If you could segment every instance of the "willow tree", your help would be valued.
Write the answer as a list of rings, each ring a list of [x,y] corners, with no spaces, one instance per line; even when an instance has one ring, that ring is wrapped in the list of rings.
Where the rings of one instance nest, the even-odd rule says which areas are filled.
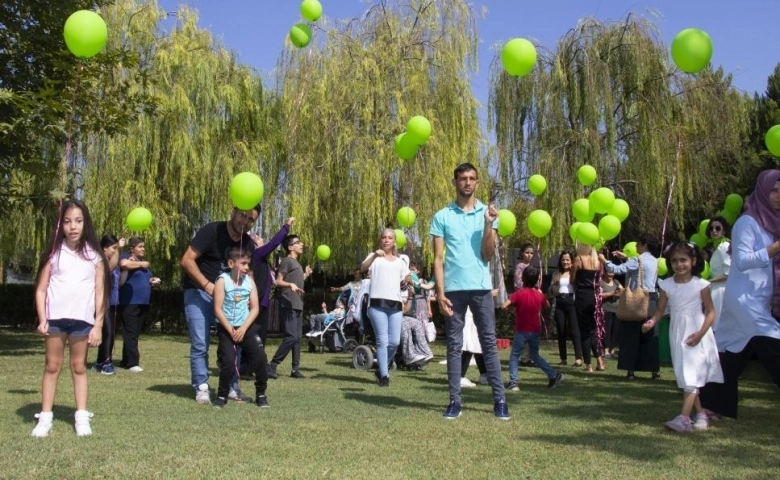
[[[144,235],[152,259],[177,260],[184,251],[195,230],[208,221],[226,219],[231,208],[228,192],[229,181],[237,173],[262,169],[272,144],[265,129],[269,122],[264,109],[264,93],[259,75],[238,62],[236,56],[217,43],[208,31],[197,27],[197,14],[183,6],[177,13],[176,21],[168,34],[162,35],[160,23],[168,16],[154,1],[138,3],[133,0],[122,0],[105,12],[111,34],[108,48],[127,49],[138,52],[141,61],[149,64],[149,75],[129,87],[146,89],[156,98],[156,108],[139,116],[126,132],[119,134],[104,133],[90,136],[82,147],[83,192],[92,210],[95,221],[104,231],[123,233],[123,217],[135,206],[144,205],[154,214],[154,224]],[[167,278],[178,273],[174,260],[156,263]],[[119,79],[129,74],[126,66],[117,63],[113,74]]]
[[[523,202],[532,202],[526,191],[526,180],[532,173],[540,173],[548,179],[548,192],[535,202],[535,207],[547,209],[553,215],[553,230],[545,242],[556,247],[570,243],[567,230],[573,222],[571,207],[572,201],[589,193],[577,182],[576,171],[583,164],[594,165],[600,180],[592,187],[609,186],[630,203],[633,212],[625,224],[627,237],[642,231],[662,233],[668,194],[672,192],[670,222],[677,231],[684,228],[686,208],[712,204],[725,196],[719,171],[728,171],[730,162],[741,155],[746,124],[745,104],[730,84],[731,79],[720,72],[706,71],[693,78],[670,66],[667,46],[661,43],[653,22],[630,15],[623,23],[608,23],[586,18],[560,39],[554,51],[541,49],[538,64],[531,74],[521,79],[508,76],[497,59],[492,63],[489,102],[489,128],[496,133],[497,149],[496,168],[503,183],[512,187],[511,195]]]
[[[469,74],[474,71],[478,42],[472,10],[464,0],[413,1],[383,1],[373,6],[359,19],[329,23],[315,33],[315,41],[305,49],[286,48],[279,61],[277,87],[281,95],[283,115],[286,120],[285,153],[279,158],[281,173],[275,199],[283,210],[299,219],[296,229],[308,243],[328,243],[332,248],[335,262],[353,267],[368,250],[375,248],[380,228],[395,225],[394,214],[401,205],[413,206],[419,217],[408,239],[422,250],[409,247],[407,253],[430,258],[431,248],[427,233],[433,213],[453,197],[450,178],[455,165],[467,160],[479,164],[479,150],[482,139],[477,116],[477,104],[470,89]],[[394,137],[404,131],[405,124],[413,115],[423,115],[432,122],[433,135],[412,161],[402,162],[394,151]]]

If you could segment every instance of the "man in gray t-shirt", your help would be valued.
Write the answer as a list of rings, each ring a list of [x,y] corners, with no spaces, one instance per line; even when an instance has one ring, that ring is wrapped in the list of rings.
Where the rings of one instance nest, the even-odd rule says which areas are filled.
[[[268,378],[278,378],[277,367],[286,357],[288,353],[292,350],[292,365],[291,378],[304,378],[303,374],[299,371],[302,330],[303,291],[304,281],[313,273],[309,265],[304,270],[297,260],[303,252],[304,245],[297,235],[288,235],[282,242],[282,246],[289,254],[280,263],[274,284],[280,289],[279,304],[279,315],[284,327],[285,336],[268,366]]]

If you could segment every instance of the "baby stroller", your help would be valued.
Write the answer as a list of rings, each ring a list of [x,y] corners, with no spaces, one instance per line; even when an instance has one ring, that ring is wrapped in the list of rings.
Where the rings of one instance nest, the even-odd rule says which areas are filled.
[[[309,353],[314,353],[316,352],[323,353],[326,347],[329,352],[338,352],[340,351],[351,352],[358,346],[358,342],[353,338],[347,338],[345,331],[347,319],[347,311],[345,308],[344,312],[338,315],[320,331],[309,337],[308,348]],[[340,302],[345,306],[349,298],[349,291],[344,291],[337,297],[336,304]]]

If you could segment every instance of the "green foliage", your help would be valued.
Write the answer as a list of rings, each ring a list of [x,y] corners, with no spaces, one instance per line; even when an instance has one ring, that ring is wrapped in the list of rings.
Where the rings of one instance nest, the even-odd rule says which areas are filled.
[[[606,185],[628,201],[632,210],[621,238],[630,238],[643,231],[660,233],[672,178],[676,177],[677,185],[673,194],[670,225],[674,235],[682,235],[691,215],[696,218],[708,209],[707,216],[718,210],[728,188],[728,178],[721,172],[734,173],[734,166],[744,155],[744,138],[747,131],[747,109],[742,97],[731,85],[731,78],[720,71],[705,71],[694,77],[682,74],[668,64],[668,49],[658,39],[652,21],[629,16],[625,22],[611,23],[586,18],[560,39],[554,52],[541,48],[537,68],[526,77],[518,79],[504,73],[498,52],[491,68],[492,85],[489,102],[489,127],[497,137],[497,155],[494,160],[500,181],[511,190],[503,192],[509,202],[518,194],[523,202],[533,202],[526,190],[527,178],[536,173],[544,174],[550,186],[547,193],[535,202],[535,208],[547,209],[554,218],[554,227],[544,243],[554,248],[569,244],[568,229],[573,222],[571,203],[596,188]],[[593,165],[599,173],[598,183],[584,190],[576,180],[576,170],[583,164]]]
[[[283,148],[278,159],[280,175],[276,179],[274,202],[301,221],[294,228],[311,244],[326,243],[334,250],[331,261],[351,269],[375,246],[382,227],[397,227],[394,214],[401,206],[410,206],[418,213],[405,253],[430,259],[433,250],[427,235],[432,215],[452,199],[453,191],[449,181],[455,166],[467,160],[479,165],[479,149],[482,139],[476,112],[478,106],[470,90],[469,74],[474,71],[478,41],[472,13],[466,2],[459,0],[422,2],[390,1],[374,5],[358,20],[341,21],[325,27],[305,51],[286,47],[279,64],[277,85],[281,92],[282,115],[287,121]],[[432,124],[433,134],[414,159],[403,163],[394,151],[394,139],[414,115],[424,115]],[[487,169],[482,169],[483,180],[487,180]]]

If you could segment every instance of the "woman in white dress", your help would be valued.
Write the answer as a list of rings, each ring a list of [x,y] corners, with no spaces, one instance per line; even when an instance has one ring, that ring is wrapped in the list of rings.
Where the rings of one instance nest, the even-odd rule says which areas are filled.
[[[736,418],[738,406],[738,378],[751,359],[757,357],[775,383],[780,386],[780,169],[764,170],[758,177],[755,191],[746,199],[744,212],[735,223],[732,230],[732,267],[727,278],[722,310],[716,334],[716,339],[724,376],[724,384],[709,384],[701,390],[701,400],[704,407],[716,413]]]
[[[715,318],[713,326],[713,330],[717,330],[726,285],[726,281],[731,265],[731,257],[730,250],[731,244],[729,238],[729,228],[727,220],[719,215],[710,219],[707,230],[707,235],[712,241],[714,247],[710,259],[710,289],[715,311]]]

